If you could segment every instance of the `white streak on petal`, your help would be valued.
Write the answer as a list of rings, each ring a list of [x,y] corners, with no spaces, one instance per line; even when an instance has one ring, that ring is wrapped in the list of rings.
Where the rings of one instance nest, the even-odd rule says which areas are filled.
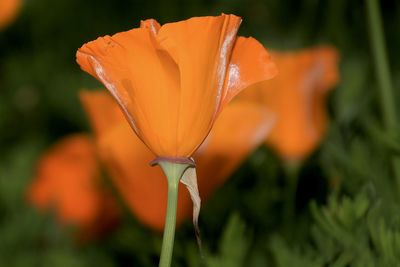
[[[223,90],[223,86],[227,69],[228,61],[230,58],[230,53],[227,52],[231,52],[230,48],[231,48],[237,33],[238,28],[234,28],[236,29],[231,30],[226,36],[222,45],[221,48],[219,59],[219,64],[217,72],[217,80],[218,78],[217,87],[217,110],[224,96],[222,96]]]
[[[128,119],[128,121],[131,126],[138,135],[140,133],[131,114],[130,113],[127,109],[127,105],[131,102],[129,95],[125,92],[118,91],[113,83],[108,78],[104,69],[98,60],[94,57],[90,55],[87,55],[95,71],[97,76],[100,80],[105,86],[111,94],[116,100],[123,111],[123,112]]]
[[[155,37],[157,35],[157,31],[154,25],[154,23],[150,23],[150,30],[154,35]]]
[[[234,85],[236,85],[240,83],[240,71],[239,67],[235,64],[231,63],[229,66],[228,81],[228,85],[227,87],[229,91],[231,89],[229,88],[238,87]]]

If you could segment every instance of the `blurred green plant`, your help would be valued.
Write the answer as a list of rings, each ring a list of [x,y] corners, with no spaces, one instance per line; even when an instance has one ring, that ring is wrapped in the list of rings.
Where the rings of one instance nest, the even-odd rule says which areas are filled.
[[[377,199],[374,193],[365,189],[353,198],[332,195],[326,207],[319,207],[313,202],[312,207],[312,214],[315,221],[311,229],[309,242],[300,244],[302,246],[289,247],[287,242],[278,237],[270,244],[278,267],[279,266],[330,266],[334,267],[345,266],[365,266],[372,267],[399,266],[400,258],[400,236],[399,217],[396,213],[397,207],[392,208],[390,218],[381,210],[387,207],[385,201]]]

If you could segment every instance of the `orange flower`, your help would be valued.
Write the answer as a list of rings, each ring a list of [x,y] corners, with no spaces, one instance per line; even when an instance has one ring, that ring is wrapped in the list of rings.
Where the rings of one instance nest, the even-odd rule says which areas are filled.
[[[99,147],[100,156],[108,168],[111,178],[129,207],[141,222],[157,230],[163,230],[167,195],[167,183],[161,169],[151,167],[147,164],[153,156],[149,149],[133,134],[127,122],[121,118],[122,114],[113,100],[105,91],[91,92],[87,91],[81,93],[81,99],[89,118],[96,133]],[[205,199],[227,180],[232,173],[251,151],[263,141],[272,124],[273,120],[269,113],[261,105],[237,101],[228,105],[216,122],[214,127],[207,139],[194,155],[197,165],[199,189],[201,196]],[[178,224],[190,216],[192,210],[190,196],[186,190],[178,190],[179,196],[177,220]],[[120,112],[120,116],[115,114]]]
[[[11,23],[12,23],[16,16],[22,4],[22,0],[0,0],[0,30],[4,28]]]
[[[327,94],[336,84],[339,78],[338,69],[338,54],[335,48],[329,47],[320,47],[318,48],[308,49],[296,52],[273,52],[272,56],[280,71],[279,75],[271,81],[261,83],[254,86],[254,89],[247,90],[240,95],[241,98],[250,99],[262,103],[277,115],[277,122],[271,132],[267,139],[267,144],[274,148],[284,159],[297,161],[303,159],[312,152],[319,143],[327,127],[327,119],[325,101]]]
[[[115,220],[117,215],[116,204],[109,195],[101,188],[99,179],[100,173],[94,145],[90,138],[82,134],[75,134],[67,137],[61,140],[42,156],[39,162],[36,176],[29,188],[28,195],[29,201],[42,210],[53,208],[58,218],[62,224],[70,224],[77,225],[87,233],[89,231],[93,233]],[[102,223],[99,224],[99,219]]]
[[[222,14],[216,17],[197,17],[182,21],[161,26],[153,19],[142,21],[140,28],[99,38],[82,46],[77,53],[77,61],[81,68],[102,82],[118,102],[130,125],[142,141],[159,157],[174,158],[189,158],[207,136],[219,112],[238,92],[252,84],[272,78],[277,72],[276,68],[265,48],[253,38],[236,37],[241,20],[238,16]]]

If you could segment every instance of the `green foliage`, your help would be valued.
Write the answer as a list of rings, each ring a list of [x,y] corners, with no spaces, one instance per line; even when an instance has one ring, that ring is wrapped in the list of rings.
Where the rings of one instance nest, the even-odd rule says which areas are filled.
[[[280,238],[276,238],[272,244],[272,248],[278,266],[294,266],[297,262],[301,266],[330,266],[334,267],[343,266],[365,266],[372,267],[399,266],[400,262],[399,217],[395,212],[398,208],[392,210],[393,212],[390,217],[385,217],[381,211],[384,202],[375,200],[364,190],[353,198],[347,197],[339,198],[336,196],[331,196],[326,207],[318,207],[314,202],[312,205],[312,212],[315,222],[311,228],[310,239],[308,243],[302,243],[301,248],[297,247],[290,248],[286,242]]]
[[[206,267],[239,267],[245,265],[245,260],[247,252],[249,248],[250,242],[250,237],[246,235],[245,230],[245,226],[244,222],[240,220],[239,216],[236,214],[231,216],[220,240],[218,254],[216,255],[210,255],[205,257]]]

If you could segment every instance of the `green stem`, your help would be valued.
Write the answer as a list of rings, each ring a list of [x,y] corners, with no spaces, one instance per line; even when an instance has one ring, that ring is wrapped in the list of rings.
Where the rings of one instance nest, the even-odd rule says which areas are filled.
[[[385,127],[388,133],[395,133],[397,126],[397,119],[395,98],[393,92],[393,88],[386,50],[381,17],[380,10],[377,0],[366,0],[367,8],[367,13],[369,21],[369,27],[371,40],[371,44],[374,58],[376,74],[380,90],[381,100],[381,105]],[[399,191],[400,191],[400,157],[395,155],[392,158],[393,169]]]
[[[160,161],[158,163],[164,172],[167,178],[168,182],[168,199],[164,230],[162,247],[160,259],[159,263],[159,267],[167,267],[171,266],[172,255],[174,243],[175,230],[176,224],[176,212],[177,208],[178,192],[179,182],[184,173],[186,169],[190,167],[190,164],[173,163],[168,161]]]

